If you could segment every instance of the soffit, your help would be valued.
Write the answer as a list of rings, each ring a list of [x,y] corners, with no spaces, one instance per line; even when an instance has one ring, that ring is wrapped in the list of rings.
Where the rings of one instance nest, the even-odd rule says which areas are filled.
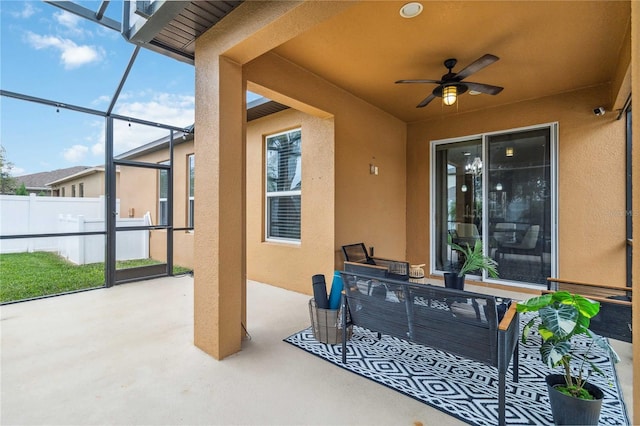
[[[193,63],[195,51],[195,39],[216,24],[245,0],[217,0],[210,1],[172,2],[167,4],[168,11],[161,8],[151,13],[148,20],[141,25],[131,37],[132,42],[141,44],[148,48],[185,62]]]
[[[374,2],[364,1],[274,49],[276,53],[407,122],[412,122],[454,113],[483,109],[546,96],[610,82],[614,78],[620,52],[630,20],[630,4],[626,1],[602,2],[553,1],[549,2],[422,2],[425,10],[418,17],[411,19],[400,18],[399,9],[405,2]],[[399,79],[438,79],[447,72],[442,62],[448,58],[458,58],[458,64],[453,71],[458,71],[486,53],[497,55],[500,60],[467,78],[471,81],[501,86],[505,89],[496,96],[463,94],[454,107],[443,107],[439,97],[424,108],[416,108],[417,104],[429,94],[435,86],[430,84],[397,85],[393,82]]]

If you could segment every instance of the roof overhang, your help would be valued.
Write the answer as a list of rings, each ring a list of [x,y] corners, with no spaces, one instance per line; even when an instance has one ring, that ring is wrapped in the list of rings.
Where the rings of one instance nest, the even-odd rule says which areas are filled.
[[[198,37],[216,24],[243,2],[243,0],[213,1],[179,1],[154,0],[150,1],[131,1],[125,2],[124,19],[122,33],[128,41],[187,63],[193,64],[195,55],[195,41]]]

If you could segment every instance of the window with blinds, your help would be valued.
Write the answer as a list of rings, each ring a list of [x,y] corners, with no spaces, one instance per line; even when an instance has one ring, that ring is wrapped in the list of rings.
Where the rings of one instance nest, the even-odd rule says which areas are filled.
[[[300,242],[301,206],[301,129],[295,129],[289,131],[267,136],[265,145],[266,149],[266,236],[267,240]]]

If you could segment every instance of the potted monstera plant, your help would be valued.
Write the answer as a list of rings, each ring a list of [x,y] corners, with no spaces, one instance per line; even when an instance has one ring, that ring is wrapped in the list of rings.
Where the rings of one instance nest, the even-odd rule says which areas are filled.
[[[592,374],[605,374],[588,358],[593,349],[598,347],[604,349],[614,362],[619,362],[619,357],[606,339],[589,330],[590,320],[600,311],[600,303],[565,291],[560,291],[532,298],[523,303],[518,303],[517,308],[519,312],[538,312],[525,326],[522,332],[522,342],[526,344],[532,328],[537,324],[537,329],[541,337],[540,344],[541,361],[550,368],[562,368],[562,374],[549,374],[546,379],[552,413],[556,425],[597,425],[600,414],[601,405],[604,395],[601,389],[588,381]],[[577,339],[579,335],[585,336],[586,344],[578,344]]]
[[[444,275],[446,287],[462,290],[464,289],[465,274],[471,272],[478,270],[486,270],[489,276],[493,278],[498,278],[497,262],[489,256],[484,255],[481,239],[476,239],[472,248],[468,243],[460,245],[453,242],[451,235],[448,235],[448,244],[453,250],[457,251],[464,260],[462,264],[458,270],[454,272],[446,272]]]

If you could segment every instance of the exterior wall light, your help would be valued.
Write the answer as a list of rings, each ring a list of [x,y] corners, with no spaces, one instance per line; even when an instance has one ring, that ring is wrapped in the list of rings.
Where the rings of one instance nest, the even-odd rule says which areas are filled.
[[[505,153],[506,157],[513,157],[514,153],[514,148],[512,147],[506,147]]]

